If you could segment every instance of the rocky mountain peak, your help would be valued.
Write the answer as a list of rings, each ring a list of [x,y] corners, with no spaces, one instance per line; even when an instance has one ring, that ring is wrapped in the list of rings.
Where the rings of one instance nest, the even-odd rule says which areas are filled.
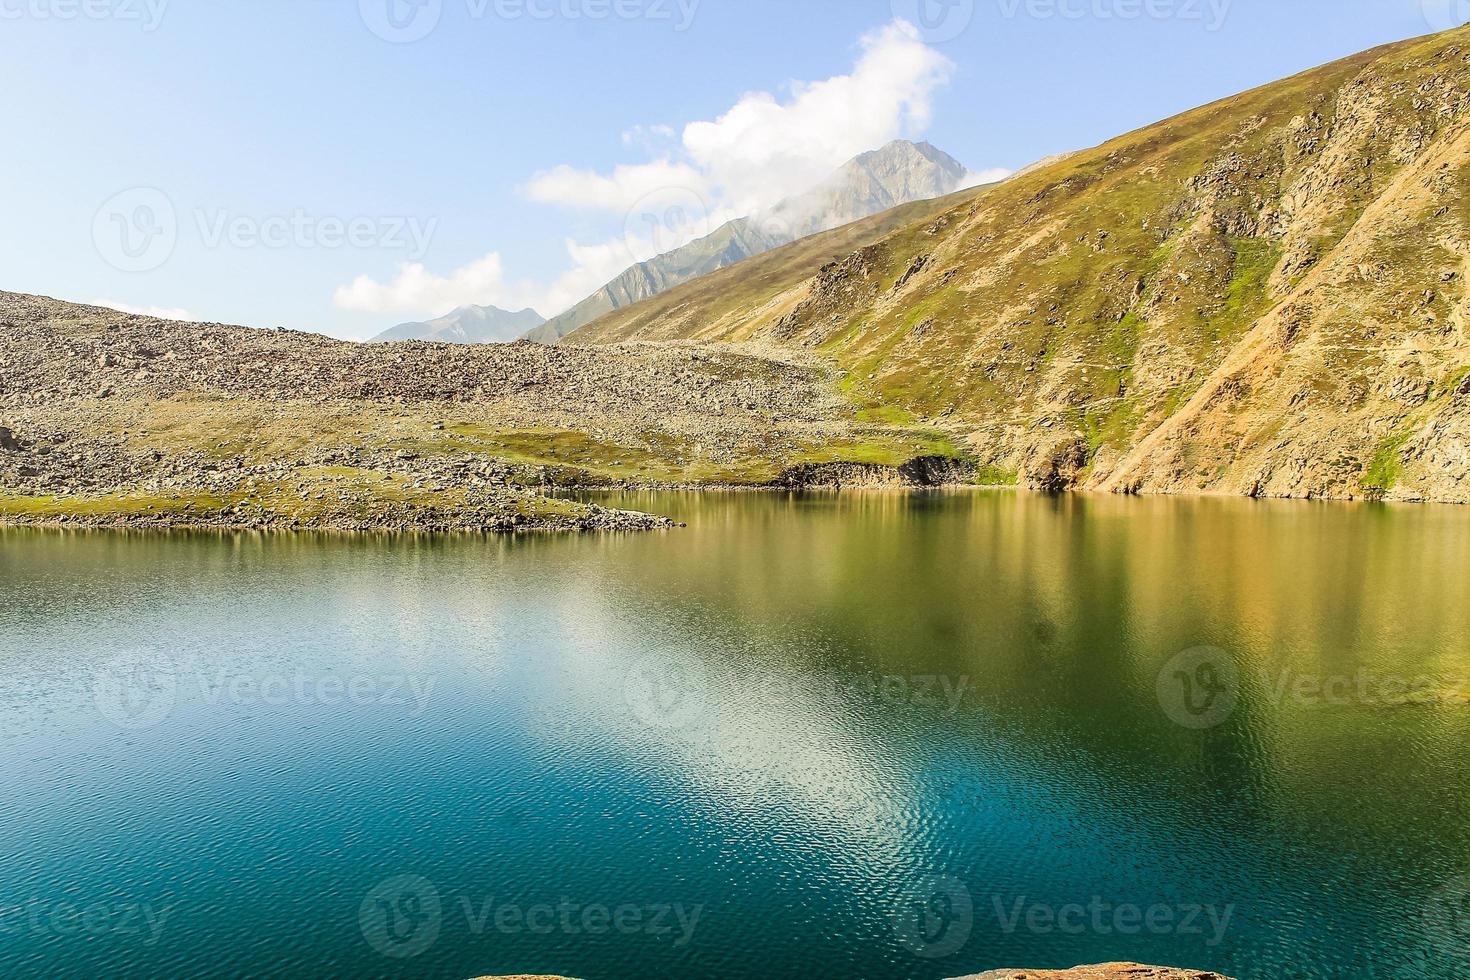
[[[493,306],[479,306],[471,304],[458,307],[449,313],[434,320],[401,324],[373,338],[373,342],[391,342],[409,340],[420,340],[461,344],[509,342],[544,323],[545,319],[534,310],[528,309],[512,312]]]

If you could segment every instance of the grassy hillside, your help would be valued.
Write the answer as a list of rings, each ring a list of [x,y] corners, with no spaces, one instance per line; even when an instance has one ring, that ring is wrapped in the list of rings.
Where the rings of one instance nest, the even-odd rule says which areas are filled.
[[[881,215],[894,229],[849,249],[812,274],[812,261],[840,246],[832,237],[779,251],[591,324],[571,338],[582,343],[635,339],[750,341],[816,352],[846,371],[845,391],[874,418],[945,424],[991,469],[1037,487],[1470,501],[1470,343],[1465,326],[1470,250],[1470,132],[1470,28],[1381,48],[1175,117],[1002,184],[952,198],[930,211]]]

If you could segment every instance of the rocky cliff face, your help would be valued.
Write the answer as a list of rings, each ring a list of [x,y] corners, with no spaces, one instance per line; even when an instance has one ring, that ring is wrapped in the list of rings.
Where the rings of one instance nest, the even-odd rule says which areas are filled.
[[[741,337],[814,352],[849,370],[854,398],[953,427],[985,466],[1033,488],[1470,502],[1470,292],[1470,28],[1375,50],[1191,112],[994,186],[833,262],[799,285],[753,296],[741,314],[681,304],[669,313],[692,330],[718,321],[721,330],[702,339]],[[675,335],[656,319],[619,338]],[[578,336],[596,341],[599,323]]]
[[[972,484],[976,477],[975,467],[964,460],[941,456],[921,456],[896,466],[846,462],[803,464],[785,469],[773,485],[792,490],[897,489],[920,489]]]

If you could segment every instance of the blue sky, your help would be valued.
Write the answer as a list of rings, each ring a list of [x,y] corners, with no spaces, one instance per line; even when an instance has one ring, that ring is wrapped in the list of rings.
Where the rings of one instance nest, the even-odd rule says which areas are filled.
[[[437,315],[464,299],[555,313],[645,252],[767,203],[864,148],[897,136],[928,139],[976,171],[1017,168],[1050,153],[1090,145],[1180,111],[1369,47],[1470,19],[1468,0],[0,0],[0,102],[7,136],[0,159],[0,288],[217,320],[366,337],[400,321]],[[646,213],[683,217],[654,237],[638,225]]]

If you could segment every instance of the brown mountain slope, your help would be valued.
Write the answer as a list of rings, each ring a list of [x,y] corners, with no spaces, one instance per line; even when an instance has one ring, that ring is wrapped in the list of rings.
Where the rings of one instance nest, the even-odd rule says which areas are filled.
[[[588,326],[575,341],[643,339],[759,340],[817,351],[847,369],[849,393],[889,419],[943,419],[988,467],[1036,487],[1470,501],[1470,343],[1465,326],[1470,248],[1470,28],[1374,50],[1170,119],[995,187],[957,196],[942,213],[910,223],[785,289],[769,255],[760,289],[738,269],[723,280]]]

